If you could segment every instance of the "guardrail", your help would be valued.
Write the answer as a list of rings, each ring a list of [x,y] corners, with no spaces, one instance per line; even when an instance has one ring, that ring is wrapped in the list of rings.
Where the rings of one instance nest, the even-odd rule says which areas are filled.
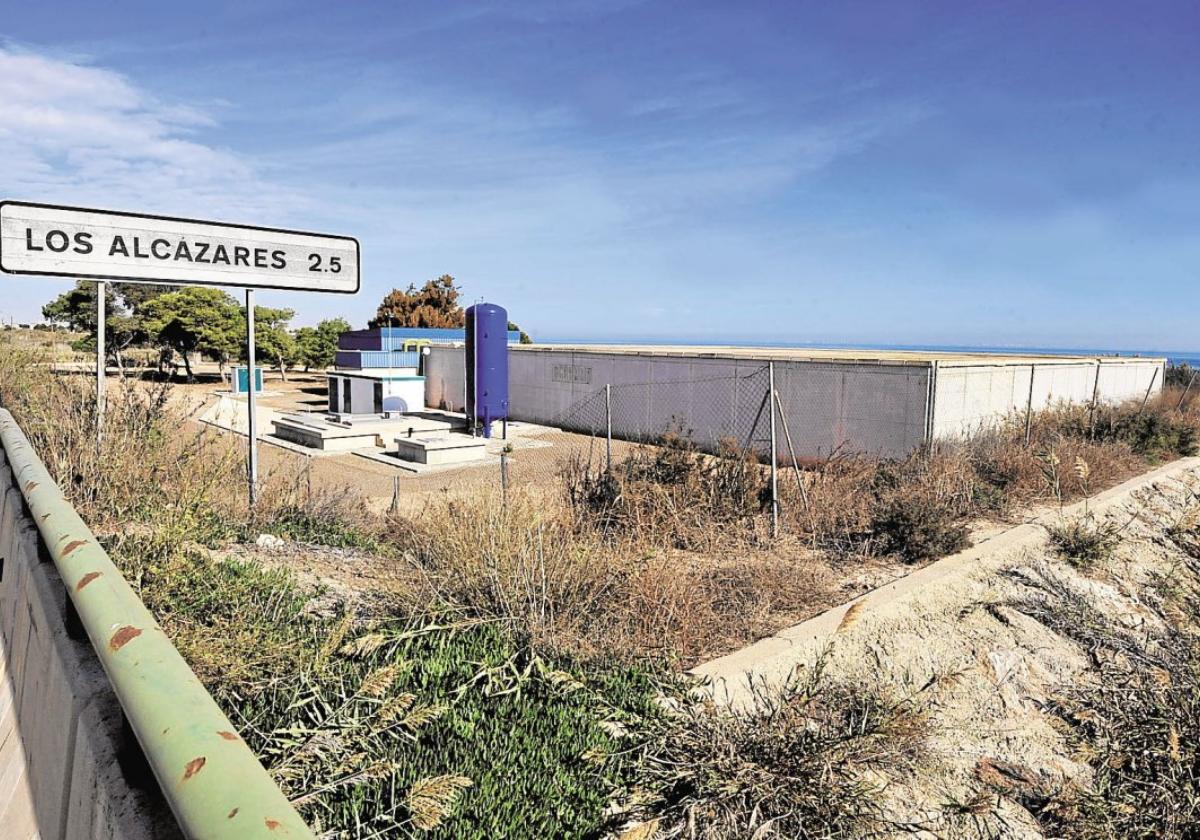
[[[198,840],[313,839],[313,835],[228,720],[54,482],[11,413],[0,408],[0,442],[47,551],[67,589],[70,600],[119,701],[126,718],[184,836]]]

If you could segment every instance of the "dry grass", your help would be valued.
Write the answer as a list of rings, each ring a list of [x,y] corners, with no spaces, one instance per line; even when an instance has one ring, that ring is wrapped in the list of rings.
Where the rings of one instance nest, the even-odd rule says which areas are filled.
[[[1158,582],[1140,603],[1154,618],[1134,628],[1107,614],[1091,594],[1044,568],[1019,577],[1029,594],[1010,605],[1076,643],[1091,657],[1094,678],[1060,689],[1047,710],[1058,716],[1070,737],[1076,759],[1092,767],[1091,783],[1069,784],[1027,800],[1017,799],[1036,816],[1048,836],[1071,838],[1194,838],[1200,819],[1200,703],[1200,557],[1193,518],[1167,534],[1194,559]]]
[[[504,505],[494,492],[481,492],[435,500],[415,515],[392,518],[391,537],[403,555],[397,569],[416,601],[434,598],[469,610],[477,615],[516,621],[538,639],[573,635],[607,610],[622,577],[628,574],[633,564],[601,541],[577,538],[566,518],[545,506],[538,495],[513,491]]]
[[[699,451],[688,438],[676,432],[668,432],[660,445],[634,447],[611,474],[576,457],[561,471],[565,495],[577,529],[621,539],[679,549],[710,550],[737,541],[743,544],[761,543],[764,537],[760,515],[769,501],[765,472],[755,456],[732,441],[722,441],[715,456]]]
[[[512,490],[504,505],[494,493],[484,492],[435,500],[415,515],[393,517],[388,533],[401,557],[395,564],[400,587],[413,604],[435,600],[456,606],[472,615],[513,621],[539,643],[584,656],[667,657],[687,665],[774,631],[783,617],[803,618],[827,604],[834,582],[830,567],[807,550],[769,551],[744,549],[714,556],[652,546],[632,539],[579,530],[568,510],[547,504],[542,494]]]
[[[752,711],[736,715],[707,706],[687,709],[663,729],[659,739],[649,747],[641,781],[644,801],[628,808],[640,825],[655,821],[663,836],[716,840],[735,837],[823,838],[868,836],[885,828],[880,793],[887,780],[903,774],[918,762],[926,732],[926,719],[920,708],[909,700],[893,698],[873,686],[843,684],[826,677],[819,665],[778,692],[759,691]]]
[[[1063,406],[1036,414],[1026,444],[1024,420],[1016,418],[994,430],[964,441],[939,443],[934,452],[921,451],[899,461],[838,454],[796,476],[786,469],[779,480],[788,530],[819,548],[846,556],[893,554],[913,563],[933,559],[964,547],[966,526],[975,519],[1008,518],[1032,505],[1073,501],[1123,481],[1159,461],[1194,453],[1200,437],[1200,415],[1175,410],[1169,396],[1141,410],[1139,403],[1100,407],[1093,413],[1085,406]],[[1082,463],[1090,468],[1085,478],[1073,470],[1047,470],[1047,465]]]

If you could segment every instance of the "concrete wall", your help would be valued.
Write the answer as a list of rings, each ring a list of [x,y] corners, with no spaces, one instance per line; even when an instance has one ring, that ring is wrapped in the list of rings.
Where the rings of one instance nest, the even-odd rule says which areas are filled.
[[[1107,359],[1041,360],[1033,364],[1008,363],[991,365],[954,363],[937,365],[934,389],[933,431],[936,438],[962,437],[975,433],[1005,417],[1025,412],[1031,401],[1035,411],[1065,402],[1089,403],[1094,390],[1100,401],[1113,403],[1146,396],[1148,388],[1153,395],[1162,389],[1164,369],[1161,360]]]
[[[42,562],[38,536],[4,457],[0,452],[0,679],[0,837],[24,840],[36,838],[76,840],[176,838],[180,835],[151,782],[149,791],[133,787],[125,778],[121,766],[137,753],[126,748],[119,705],[86,637],[77,640],[68,630],[67,594],[52,562]]]
[[[1027,408],[1032,370],[1034,411],[1059,402],[1088,402],[1095,388],[1102,401],[1123,401],[1162,389],[1162,360],[997,357],[984,362],[959,358],[945,361],[884,359],[839,360],[779,359],[775,361],[777,388],[798,458],[818,458],[837,450],[902,457],[931,436],[947,439],[970,434]],[[697,442],[710,447],[725,436],[762,448],[767,436],[766,416],[757,414],[767,387],[766,360],[747,353],[639,353],[537,348],[510,348],[510,418],[593,433],[604,431],[603,388],[611,383],[613,434],[620,439],[654,438],[673,425],[689,430]],[[464,348],[434,346],[425,362],[427,405],[462,412],[465,399]],[[788,455],[782,427],[779,434],[780,455]]]

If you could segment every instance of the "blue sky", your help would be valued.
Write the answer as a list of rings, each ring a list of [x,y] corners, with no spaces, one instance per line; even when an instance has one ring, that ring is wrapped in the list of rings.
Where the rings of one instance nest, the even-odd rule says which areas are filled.
[[[476,3],[8,3],[0,27],[0,193],[7,197],[195,216],[352,234],[363,242],[363,290],[358,297],[263,294],[263,303],[295,307],[300,324],[338,313],[362,323],[389,289],[451,272],[469,297],[497,301],[538,338],[632,338],[1200,349],[1200,7],[1191,2],[685,3],[584,0]],[[2,312],[27,321],[64,282],[3,278]]]

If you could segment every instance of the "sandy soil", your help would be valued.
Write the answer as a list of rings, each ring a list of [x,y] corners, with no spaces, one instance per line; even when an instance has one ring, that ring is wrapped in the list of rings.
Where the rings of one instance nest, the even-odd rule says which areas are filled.
[[[748,682],[778,684],[795,670],[815,667],[822,659],[828,676],[881,685],[898,696],[917,698],[929,710],[931,735],[919,777],[891,784],[886,796],[896,819],[931,826],[925,837],[1042,837],[1033,820],[1015,801],[999,796],[991,813],[948,817],[945,802],[968,802],[980,791],[979,775],[998,762],[1010,762],[1053,787],[1068,779],[1087,783],[1089,768],[1076,762],[1056,720],[1042,710],[1046,699],[1065,686],[1085,684],[1093,676],[1086,652],[1011,605],[1030,593],[1030,581],[1049,574],[1099,602],[1104,612],[1129,627],[1157,620],[1140,604],[1153,576],[1166,574],[1186,556],[1164,538],[1164,531],[1200,503],[1200,458],[1186,459],[1101,494],[1089,504],[1095,515],[1108,517],[1125,528],[1115,560],[1085,575],[1048,552],[1044,528],[1034,523],[1013,528],[960,555],[943,559],[899,582],[697,669],[710,680],[717,697],[743,708],[749,703]],[[1073,506],[1066,515],[1078,515],[1082,506]]]

